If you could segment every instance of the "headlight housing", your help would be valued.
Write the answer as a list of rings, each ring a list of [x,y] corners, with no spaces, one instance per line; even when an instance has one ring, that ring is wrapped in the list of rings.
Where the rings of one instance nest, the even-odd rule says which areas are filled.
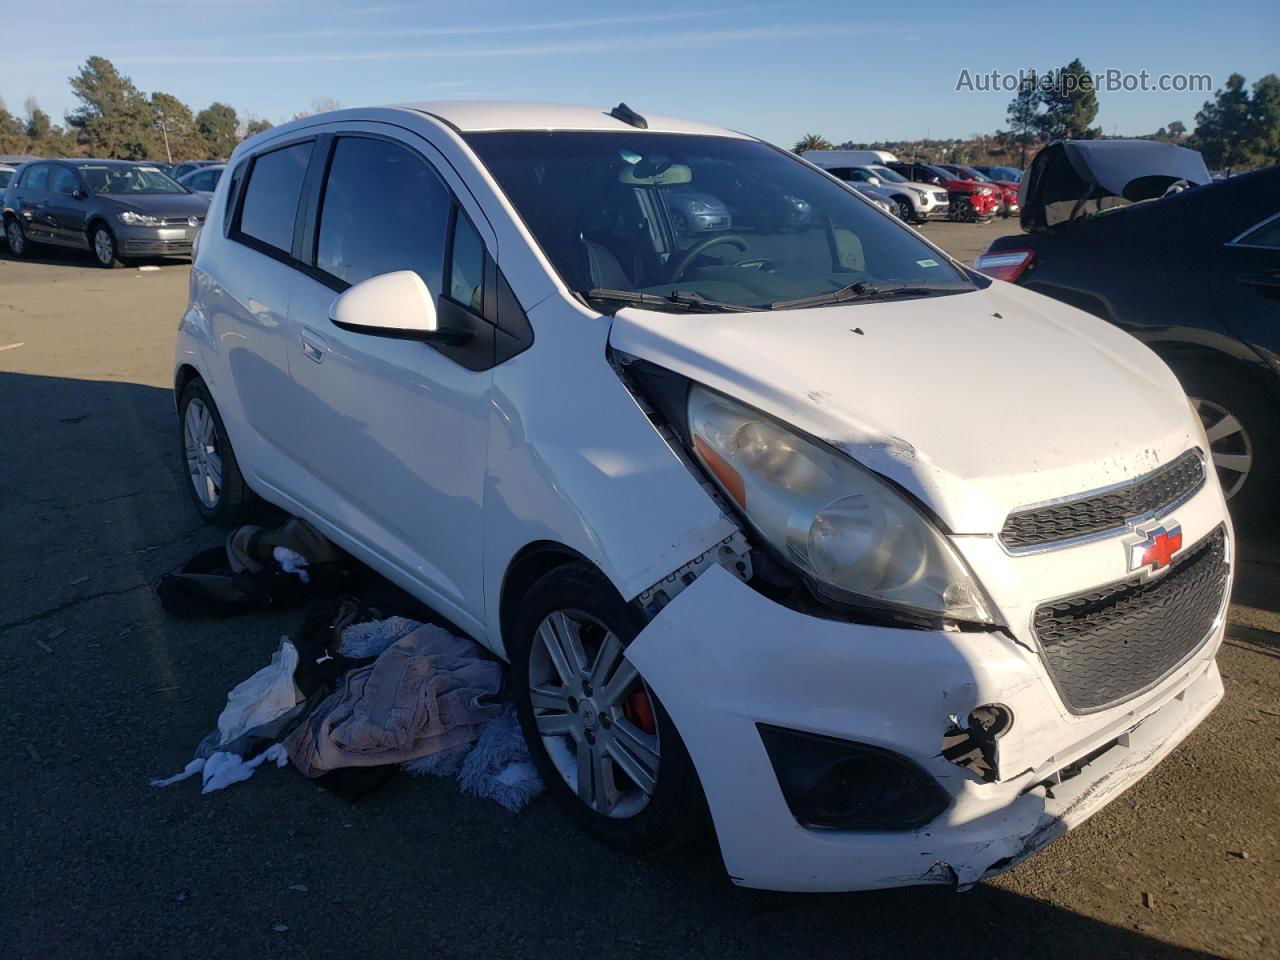
[[[992,612],[985,595],[952,545],[925,515],[892,486],[842,454],[787,427],[768,416],[696,384],[689,391],[687,420],[695,455],[728,497],[738,505],[751,528],[780,556],[798,570],[818,595],[845,604],[894,609],[973,622],[992,623]]]
[[[118,214],[119,220],[126,225],[135,226],[160,226],[163,222],[163,218],[150,215],[142,214],[126,210]]]
[[[709,212],[710,209],[708,205],[701,201],[693,200],[688,203],[690,211],[695,214],[703,214]]]

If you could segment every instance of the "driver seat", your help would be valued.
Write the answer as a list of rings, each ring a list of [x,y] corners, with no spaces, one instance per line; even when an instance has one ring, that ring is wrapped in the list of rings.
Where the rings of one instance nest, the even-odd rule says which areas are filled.
[[[590,278],[593,288],[621,290],[630,290],[633,286],[633,282],[614,253],[603,245],[589,240],[584,240]]]

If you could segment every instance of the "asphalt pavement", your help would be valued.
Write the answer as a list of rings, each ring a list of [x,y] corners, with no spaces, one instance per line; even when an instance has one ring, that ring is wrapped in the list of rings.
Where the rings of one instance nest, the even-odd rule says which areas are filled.
[[[189,265],[176,262],[105,271],[72,253],[17,263],[0,249],[0,638],[4,668],[0,713],[0,939],[7,957],[601,957],[1075,958],[1275,957],[1280,953],[1280,842],[1280,550],[1268,542],[1244,544],[1228,639],[1220,655],[1228,696],[1202,727],[1149,777],[1098,816],[1013,872],[960,895],[936,888],[822,897],[757,895],[730,886],[712,842],[650,860],[628,859],[580,834],[544,797],[516,816],[488,801],[462,796],[451,781],[401,776],[354,807],[287,770],[264,769],[249,783],[202,798],[194,782],[157,791],[147,781],[180,770],[220,712],[228,689],[267,662],[281,635],[297,628],[297,612],[251,614],[224,621],[178,621],[163,614],[151,588],[157,577],[223,536],[200,523],[184,491],[170,381],[174,332],[186,299]],[[1008,226],[935,224],[924,233],[968,262]]]

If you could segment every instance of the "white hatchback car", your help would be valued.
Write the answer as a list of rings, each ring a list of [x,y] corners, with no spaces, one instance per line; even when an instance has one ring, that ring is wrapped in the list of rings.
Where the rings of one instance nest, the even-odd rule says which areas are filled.
[[[1015,864],[1107,804],[1144,775],[1206,716],[1223,694],[1216,663],[1232,571],[1232,531],[1200,423],[1169,370],[1140,342],[1080,310],[972,272],[838,182],[784,151],[738,133],[616,108],[448,101],[307,116],[249,139],[235,151],[201,232],[177,346],[175,382],[184,462],[196,507],[211,522],[235,523],[253,493],[299,516],[511,662],[514,697],[538,768],[566,810],[598,835],[630,851],[658,850],[712,820],[731,879],[746,886],[815,892],[944,882],[961,888]],[[717,198],[733,217],[728,231],[675,232],[669,197],[692,190]]]

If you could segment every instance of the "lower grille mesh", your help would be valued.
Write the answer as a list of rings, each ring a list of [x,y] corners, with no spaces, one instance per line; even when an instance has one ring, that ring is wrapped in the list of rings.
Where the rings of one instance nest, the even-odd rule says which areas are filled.
[[[1067,707],[1077,713],[1087,713],[1115,704],[1153,685],[1184,661],[1204,641],[1222,605],[1228,582],[1225,531],[1220,527],[1177,559],[1165,574],[1154,579],[1130,578],[1078,596],[1040,605],[1034,615],[1034,629],[1051,675]]]

